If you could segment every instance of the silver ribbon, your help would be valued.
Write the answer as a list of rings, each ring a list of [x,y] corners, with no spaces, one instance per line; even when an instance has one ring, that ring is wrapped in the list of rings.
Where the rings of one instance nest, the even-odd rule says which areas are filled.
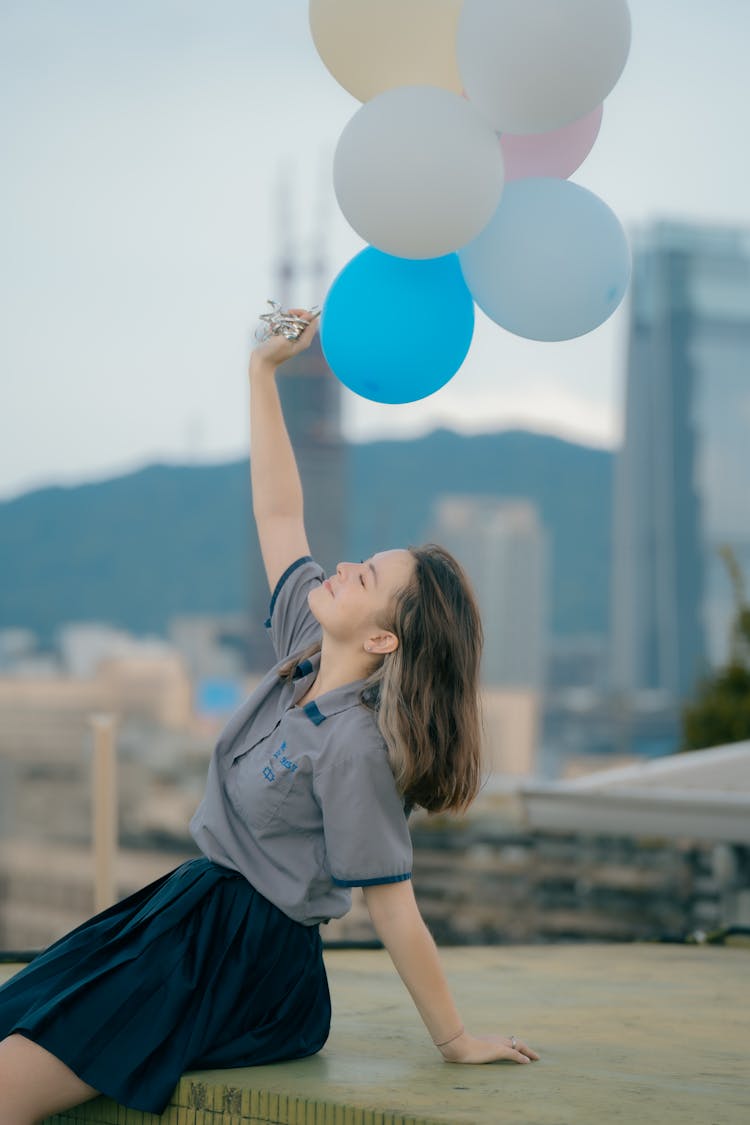
[[[259,319],[264,322],[255,331],[255,340],[262,343],[273,335],[283,335],[289,340],[297,340],[306,326],[320,314],[317,304],[310,310],[313,314],[310,320],[295,315],[288,311],[283,310],[279,302],[267,298],[267,303],[272,306],[273,311],[260,315]]]

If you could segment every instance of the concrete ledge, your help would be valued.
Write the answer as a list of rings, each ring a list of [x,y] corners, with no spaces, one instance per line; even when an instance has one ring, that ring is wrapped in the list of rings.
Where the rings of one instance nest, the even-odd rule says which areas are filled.
[[[329,951],[326,955],[334,1008],[333,1032],[324,1050],[314,1058],[264,1067],[187,1073],[178,1085],[171,1108],[161,1117],[127,1110],[102,1097],[47,1121],[46,1125],[254,1125],[534,1125],[634,1125],[744,1125],[750,1118],[747,1060],[750,1043],[750,950],[706,945],[588,943],[584,944],[443,949],[442,957],[462,1014],[473,1032],[514,1033],[539,1051],[540,1061],[524,1066],[509,1062],[472,1068],[445,1064],[431,1043],[385,951]]]

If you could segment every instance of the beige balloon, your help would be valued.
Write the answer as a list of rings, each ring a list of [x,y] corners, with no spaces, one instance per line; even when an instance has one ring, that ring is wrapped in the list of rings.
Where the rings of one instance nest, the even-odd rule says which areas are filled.
[[[406,85],[434,85],[461,95],[463,88],[456,61],[455,43],[462,0],[309,0],[309,19],[313,40],[322,60],[333,76],[346,89],[363,103],[387,89]]]

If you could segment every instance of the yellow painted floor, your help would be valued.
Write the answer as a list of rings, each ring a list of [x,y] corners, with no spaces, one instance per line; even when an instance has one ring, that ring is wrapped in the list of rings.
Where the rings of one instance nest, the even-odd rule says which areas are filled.
[[[332,1034],[324,1050],[314,1058],[266,1067],[196,1072],[185,1075],[175,1093],[174,1108],[160,1120],[176,1125],[283,1123],[287,1125],[588,1125],[748,1125],[750,1121],[750,949],[744,948],[648,943],[445,948],[442,957],[462,1015],[472,1032],[514,1033],[535,1048],[541,1060],[525,1066],[508,1062],[478,1067],[445,1064],[432,1044],[385,951],[329,951],[326,955],[334,1009]],[[103,1098],[51,1121],[151,1124],[161,1119],[146,1114],[125,1114]]]

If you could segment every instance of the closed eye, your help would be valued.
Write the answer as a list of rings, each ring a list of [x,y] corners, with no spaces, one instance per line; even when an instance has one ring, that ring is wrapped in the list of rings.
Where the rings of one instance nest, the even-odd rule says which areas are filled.
[[[359,577],[361,585],[366,589],[366,585],[362,574],[361,573]],[[363,561],[365,560],[360,560],[361,563],[365,562]]]

